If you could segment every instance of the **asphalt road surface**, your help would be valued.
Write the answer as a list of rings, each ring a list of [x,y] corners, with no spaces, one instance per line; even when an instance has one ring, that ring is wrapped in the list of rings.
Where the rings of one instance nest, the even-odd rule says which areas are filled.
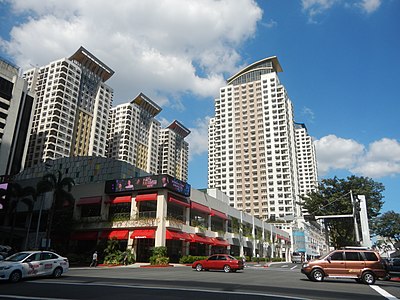
[[[25,280],[16,284],[5,282],[0,282],[0,299],[29,299],[36,300],[69,299],[111,299],[115,300],[124,299],[191,299],[205,299],[209,300],[236,299],[344,299],[388,299],[393,300],[400,299],[400,282],[392,281],[378,281],[372,286],[357,283],[353,280],[329,280],[319,283],[309,281],[299,270],[300,265],[290,264],[276,264],[267,268],[260,266],[250,266],[236,273],[226,273],[219,271],[197,272],[188,267],[152,268],[139,268],[132,266],[108,268],[73,268],[61,278],[57,279],[46,278]]]

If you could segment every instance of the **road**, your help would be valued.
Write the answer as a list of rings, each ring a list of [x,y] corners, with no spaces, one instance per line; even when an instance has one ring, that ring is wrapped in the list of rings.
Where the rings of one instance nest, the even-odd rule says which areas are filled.
[[[210,300],[219,299],[337,299],[381,299],[400,299],[400,282],[388,281],[378,281],[372,286],[357,283],[352,280],[326,280],[320,283],[312,282],[299,272],[299,265],[291,264],[274,264],[267,268],[259,266],[249,266],[245,270],[234,273],[226,273],[218,271],[196,272],[189,267],[181,266],[166,268],[139,268],[132,266],[108,268],[71,268],[69,272],[59,279],[46,278],[25,280],[17,284],[11,284],[7,282],[0,282],[0,299],[35,299],[39,300],[66,299],[111,299],[115,300],[124,299],[205,299]]]

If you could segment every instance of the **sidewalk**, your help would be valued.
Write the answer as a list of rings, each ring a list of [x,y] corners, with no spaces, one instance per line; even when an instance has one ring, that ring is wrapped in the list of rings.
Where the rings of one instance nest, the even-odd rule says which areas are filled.
[[[70,266],[70,269],[86,269],[105,268],[140,268],[144,267],[157,268],[166,268],[163,266],[151,266],[150,263],[142,263],[138,262],[140,263],[136,263],[128,265],[112,265],[100,264],[96,266],[98,267],[91,267],[82,265],[76,266]],[[188,267],[188,265],[175,263],[170,263],[167,267]]]

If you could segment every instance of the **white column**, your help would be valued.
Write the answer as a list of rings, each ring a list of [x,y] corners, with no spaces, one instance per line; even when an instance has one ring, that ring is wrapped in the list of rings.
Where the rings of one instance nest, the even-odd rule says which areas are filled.
[[[372,244],[370,236],[370,232],[369,228],[367,212],[366,200],[365,195],[358,195],[358,199],[360,200],[360,218],[362,234],[362,246],[371,248]]]
[[[157,197],[157,207],[156,218],[158,226],[157,227],[155,235],[155,247],[166,246],[166,226],[167,204],[167,194],[166,190],[161,190]]]

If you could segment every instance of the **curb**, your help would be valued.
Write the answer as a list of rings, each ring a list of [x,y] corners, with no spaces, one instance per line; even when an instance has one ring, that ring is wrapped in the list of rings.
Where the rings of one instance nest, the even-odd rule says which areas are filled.
[[[140,268],[163,268],[174,267],[174,265],[141,265]]]

